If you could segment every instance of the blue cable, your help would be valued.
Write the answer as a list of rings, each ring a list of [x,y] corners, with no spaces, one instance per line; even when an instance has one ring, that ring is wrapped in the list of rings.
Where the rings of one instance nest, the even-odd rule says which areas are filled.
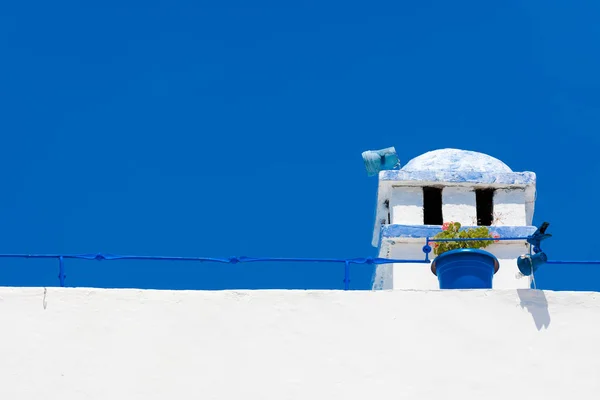
[[[423,249],[425,255],[424,259],[390,259],[375,257],[342,259],[332,258],[296,258],[274,257],[249,257],[245,256],[225,258],[197,257],[155,256],[120,255],[98,253],[92,254],[0,254],[0,258],[24,258],[59,259],[59,277],[60,286],[64,288],[66,275],[64,265],[64,259],[105,260],[143,260],[166,261],[185,261],[227,263],[231,264],[255,262],[308,262],[345,263],[344,276],[344,289],[349,291],[350,275],[350,264],[362,264],[369,265],[417,263],[430,264],[429,255],[431,248],[427,243],[432,242],[480,241],[528,240],[532,237],[511,237],[491,238],[464,238],[436,239],[426,238],[426,243]],[[563,260],[548,260],[546,264],[575,264],[600,265],[600,260],[575,260],[571,261]]]

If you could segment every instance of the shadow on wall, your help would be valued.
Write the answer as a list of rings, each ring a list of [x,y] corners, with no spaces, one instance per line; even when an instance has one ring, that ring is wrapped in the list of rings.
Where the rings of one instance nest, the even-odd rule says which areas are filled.
[[[530,289],[516,289],[520,300],[520,306],[526,309],[532,316],[538,330],[545,328],[547,329],[550,324],[551,318],[548,309],[548,303],[545,295],[542,290]]]

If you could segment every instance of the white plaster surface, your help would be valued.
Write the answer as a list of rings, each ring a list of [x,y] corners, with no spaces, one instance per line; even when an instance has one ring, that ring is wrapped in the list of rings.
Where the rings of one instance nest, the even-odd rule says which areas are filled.
[[[391,289],[398,290],[435,290],[439,289],[439,285],[438,278],[431,271],[431,264],[423,264],[417,263],[413,264],[409,263],[403,263],[401,264],[393,264],[392,277],[393,275],[393,284]]]
[[[393,224],[418,225],[423,225],[424,220],[423,209],[423,189],[420,187],[394,187],[392,191],[392,196],[390,202],[391,216]]]
[[[463,225],[477,225],[476,195],[473,189],[462,187],[445,187],[442,192],[442,213],[444,222],[459,222]]]
[[[532,225],[533,221],[533,217],[535,209],[535,202],[537,195],[536,186],[530,186],[525,188],[525,199],[526,203],[525,207],[526,213],[526,225]]]
[[[503,226],[523,226],[527,225],[527,215],[526,204],[525,189],[521,188],[512,188],[510,189],[497,189],[494,193],[494,225]]]
[[[346,399],[385,398],[421,399],[541,399],[596,398],[600,388],[600,359],[598,352],[600,301],[599,293],[549,292],[526,290],[488,291],[386,291],[376,292],[298,291],[188,292],[49,288],[45,297],[43,288],[0,288],[0,309],[3,317],[0,333],[1,399],[146,399]]]

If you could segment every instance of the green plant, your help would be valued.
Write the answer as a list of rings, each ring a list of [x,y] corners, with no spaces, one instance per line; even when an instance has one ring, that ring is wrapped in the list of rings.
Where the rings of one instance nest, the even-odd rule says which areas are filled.
[[[447,222],[442,225],[442,231],[434,236],[432,239],[451,239],[458,238],[462,239],[475,238],[485,238],[498,239],[499,235],[490,233],[489,228],[482,226],[474,228],[469,228],[461,230],[461,224],[458,222]],[[484,248],[499,240],[475,240],[471,241],[451,241],[433,242],[434,255],[438,255],[451,250],[465,248],[473,248],[475,249]]]

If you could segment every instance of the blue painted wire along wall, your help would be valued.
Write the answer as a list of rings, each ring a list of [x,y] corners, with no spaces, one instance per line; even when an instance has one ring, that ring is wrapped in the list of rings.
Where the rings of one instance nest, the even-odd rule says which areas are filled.
[[[396,263],[417,263],[430,264],[431,242],[442,241],[454,241],[489,240],[489,238],[447,239],[431,239],[427,238],[423,247],[423,259],[388,259],[372,257],[362,258],[327,258],[233,257],[225,258],[148,256],[99,254],[0,254],[0,286],[77,286],[119,288],[190,289],[205,289],[209,290],[257,288],[274,289],[282,288],[291,289],[337,289],[350,290],[370,288],[370,279],[376,265]],[[268,268],[268,264],[274,276],[249,288],[246,283],[259,268]],[[600,265],[600,261],[576,260],[548,260],[547,265]],[[6,279],[2,272],[9,268],[21,268],[29,271],[16,280]],[[198,268],[209,268],[218,272],[210,274],[211,280],[199,279]],[[327,274],[331,279],[320,280],[320,284],[315,285],[314,274],[323,274],[323,268],[334,269]],[[526,240],[530,237],[506,237],[495,240]],[[277,273],[284,270],[287,282],[283,281]]]

